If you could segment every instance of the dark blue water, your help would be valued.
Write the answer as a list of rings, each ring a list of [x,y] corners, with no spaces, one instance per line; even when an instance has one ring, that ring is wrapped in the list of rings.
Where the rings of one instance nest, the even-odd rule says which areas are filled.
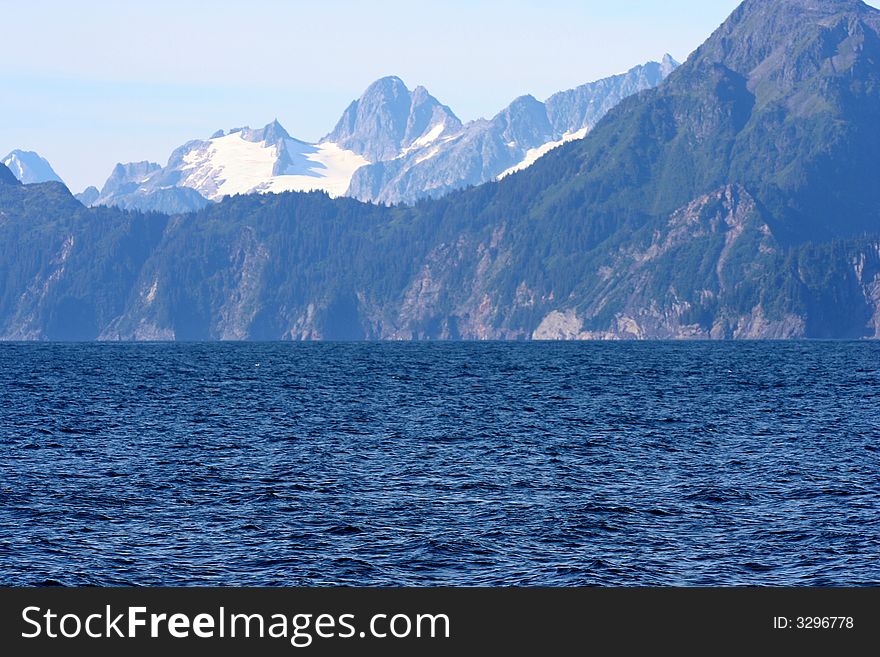
[[[880,343],[610,344],[495,344],[358,344],[0,345],[0,584],[141,585],[878,585],[880,577]]]

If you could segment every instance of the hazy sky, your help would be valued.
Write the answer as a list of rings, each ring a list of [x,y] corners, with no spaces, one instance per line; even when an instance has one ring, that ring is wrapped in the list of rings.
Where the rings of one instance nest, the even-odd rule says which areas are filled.
[[[83,1],[37,0],[0,0],[4,55],[0,64],[0,158],[14,148],[40,151],[75,192],[92,183],[100,188],[115,163],[148,159],[165,164],[172,149],[191,139],[207,137],[218,128],[261,126],[277,117],[294,137],[315,141],[331,130],[346,106],[377,78],[398,74],[411,88],[421,84],[464,120],[493,115],[518,95],[530,93],[542,100],[552,93],[619,72],[669,52],[682,62],[738,4],[737,0],[352,0],[215,0]]]

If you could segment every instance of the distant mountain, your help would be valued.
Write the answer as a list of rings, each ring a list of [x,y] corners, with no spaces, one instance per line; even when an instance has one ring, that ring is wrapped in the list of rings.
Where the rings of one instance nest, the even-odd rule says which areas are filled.
[[[314,339],[663,339],[880,338],[880,187],[875,182],[880,130],[880,12],[854,0],[746,0],[711,37],[660,85],[622,100],[581,139],[558,146],[527,168],[492,182],[407,206],[388,207],[315,192],[235,196],[183,217],[83,207],[58,183],[0,186],[0,272],[0,336],[7,339],[309,340]],[[494,132],[524,138],[560,129],[534,99],[522,98],[498,118]],[[287,139],[278,132],[259,141]]]
[[[160,209],[170,212],[202,208],[206,202],[199,197],[174,195],[171,189],[188,189],[213,202],[234,194],[322,190],[335,197],[345,195],[368,201],[399,203],[439,196],[452,190],[493,180],[499,176],[528,166],[555,146],[583,136],[608,109],[627,96],[656,85],[678,64],[667,55],[661,63],[650,63],[614,77],[554,95],[546,105],[529,96],[518,99],[490,121],[478,121],[465,125],[422,86],[410,91],[398,77],[385,77],[372,84],[358,100],[352,101],[332,132],[315,145],[292,138],[276,120],[261,129],[242,128],[217,132],[208,139],[191,141],[174,151],[164,169],[153,164],[147,171],[142,163],[117,166],[95,204],[114,205],[130,209]],[[162,195],[170,201],[168,206],[161,204]]]
[[[170,187],[148,190],[137,190],[129,194],[113,199],[111,203],[94,203],[112,205],[127,210],[138,210],[144,212],[160,212],[168,214],[176,214],[192,212],[207,206],[211,203],[195,190],[187,187]]]
[[[98,196],[86,205],[111,205],[130,210],[165,212],[171,214],[195,211],[206,206],[210,202],[194,189],[162,184],[160,178],[163,169],[159,164],[143,161],[138,163],[117,164]]]
[[[626,73],[583,85],[574,89],[557,93],[546,100],[546,112],[555,134],[560,135],[574,133],[587,127],[592,128],[609,111],[619,104],[623,99],[658,85],[680,65],[667,53],[659,63],[653,62],[635,67]]]
[[[6,166],[21,183],[28,184],[39,183],[51,181],[62,182],[60,177],[54,171],[48,161],[35,152],[19,150],[14,150],[2,159],[2,164]]]
[[[96,203],[103,205],[115,205],[129,209],[156,210],[175,212],[194,210],[230,195],[272,192],[322,190],[335,196],[342,195],[347,188],[352,173],[367,162],[362,156],[331,143],[313,145],[292,138],[276,120],[262,129],[238,128],[227,132],[218,130],[210,139],[191,141],[173,152],[165,168],[150,164],[148,169],[142,168],[148,163],[117,165]],[[128,171],[136,171],[136,175],[128,176]]]
[[[101,190],[97,203],[102,204],[108,199],[114,197],[124,196],[137,190],[141,185],[149,180],[150,176],[162,168],[159,164],[144,161],[136,163],[117,164]]]
[[[478,185],[526,168],[551,150],[569,141],[583,138],[608,111],[626,97],[656,86],[679,65],[667,54],[660,63],[653,62],[636,67],[625,73],[555,94],[543,104],[531,96],[520,97],[491,119],[472,122],[455,131],[446,130],[430,141],[390,159],[361,168],[354,175],[347,195],[361,200],[388,203],[413,202],[426,197],[438,197],[465,186]]]
[[[89,186],[80,193],[74,195],[77,200],[87,207],[94,205],[97,200],[100,196],[100,192],[95,186]]]
[[[346,110],[334,130],[323,139],[322,143],[332,143],[363,156],[369,163],[394,159],[409,151],[432,144],[443,135],[454,133],[461,129],[461,123],[451,110],[431,96],[425,88],[420,86],[411,92],[398,77],[385,77],[372,84],[359,99],[354,101]]]

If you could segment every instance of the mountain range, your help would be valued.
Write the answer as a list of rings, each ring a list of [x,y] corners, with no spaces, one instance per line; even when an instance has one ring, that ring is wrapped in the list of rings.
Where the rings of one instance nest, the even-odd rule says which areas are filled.
[[[521,171],[510,163],[494,181],[409,205],[387,206],[313,192],[233,196],[189,214],[168,215],[83,206],[58,182],[22,186],[0,168],[0,273],[0,336],[9,339],[203,340],[280,339],[607,339],[880,338],[880,188],[875,183],[880,133],[880,13],[857,0],[746,0],[689,58],[659,85],[623,99],[593,125],[585,136],[554,148]],[[333,135],[340,150],[372,148],[371,157],[383,157],[416,144],[450,116],[429,102],[420,122],[399,124],[384,142],[350,127],[381,110],[352,105]],[[526,98],[517,111],[534,113],[539,126],[540,108]],[[271,124],[260,139],[289,139]],[[120,171],[119,180],[135,181],[144,171]],[[533,135],[557,137],[544,126]],[[571,130],[562,120],[552,130]]]
[[[492,119],[462,123],[449,107],[442,104],[420,85],[411,91],[398,77],[385,77],[370,85],[361,97],[350,104],[332,131],[315,145],[292,137],[276,120],[261,129],[240,128],[216,131],[209,139],[189,141],[172,153],[165,167],[149,162],[118,164],[100,191],[91,187],[76,197],[86,205],[111,205],[123,208],[174,213],[200,209],[210,202],[235,194],[320,190],[334,196],[350,196],[361,200],[385,203],[410,203],[468,186],[484,183],[510,172],[527,167],[552,148],[585,135],[606,112],[624,98],[659,84],[678,64],[668,54],[659,62],[649,62],[621,74],[552,95],[544,104],[529,96],[519,98]]]

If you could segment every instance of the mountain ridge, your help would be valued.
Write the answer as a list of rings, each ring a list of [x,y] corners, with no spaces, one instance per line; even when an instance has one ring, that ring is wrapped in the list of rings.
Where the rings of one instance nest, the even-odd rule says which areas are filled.
[[[552,128],[547,106],[528,96],[520,97],[491,119],[463,123],[421,85],[410,91],[400,78],[391,75],[376,81],[346,109],[332,131],[315,144],[296,140],[276,120],[261,129],[242,128],[216,131],[208,140],[191,140],[171,153],[167,165],[134,188],[119,188],[96,199],[93,204],[157,210],[155,193],[176,194],[171,211],[194,210],[230,194],[322,190],[334,196],[347,196],[380,203],[409,203],[494,179],[515,165],[524,169],[551,148],[566,140],[582,137],[597,118],[625,96],[658,83],[677,63],[667,55],[662,62],[638,66],[625,73],[556,94],[548,100],[554,108],[553,120],[567,129]],[[202,198],[180,192],[171,189],[192,189]],[[115,169],[108,182],[119,176]]]
[[[661,63],[653,62],[631,68],[627,72],[554,94],[544,103],[527,94],[519,97],[490,119],[478,119],[463,126],[460,132],[447,138],[443,148],[409,154],[405,157],[366,166],[354,173],[348,195],[361,200],[385,203],[413,203],[423,198],[435,198],[464,187],[482,184],[509,173],[514,168],[525,169],[550,150],[567,141],[583,137],[602,115],[627,96],[659,84],[678,64],[667,54]]]
[[[419,86],[411,92],[400,78],[391,75],[380,79],[370,85],[361,97],[350,104],[333,130],[318,143],[331,142],[361,155],[371,162],[394,159],[404,150],[420,139],[425,139],[432,129],[440,127],[439,133],[461,129],[461,122],[449,108],[438,101],[423,87]]]
[[[875,14],[862,9],[806,10],[787,22],[799,4],[748,1],[662,84],[628,97],[600,118],[584,138],[558,146],[529,167],[494,182],[406,205],[388,207],[315,192],[235,196],[190,214],[175,216],[81,207],[60,184],[0,186],[0,240],[13,247],[0,252],[0,267],[9,281],[0,292],[0,336],[10,339],[342,340],[347,339],[701,339],[880,338],[880,191],[873,181],[880,141],[880,43]],[[759,56],[748,57],[741,44],[754,44]]]

